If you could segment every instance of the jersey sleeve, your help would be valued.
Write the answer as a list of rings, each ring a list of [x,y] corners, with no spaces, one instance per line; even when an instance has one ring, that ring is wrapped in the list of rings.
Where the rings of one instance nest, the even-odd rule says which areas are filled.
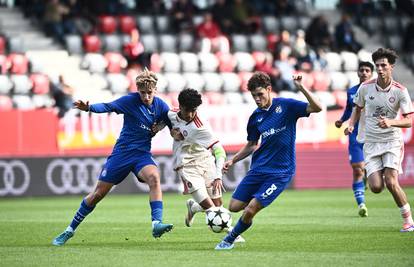
[[[289,113],[296,120],[301,117],[307,117],[310,115],[307,111],[307,109],[308,103],[301,101],[299,101],[294,99],[290,99],[286,98],[288,99],[284,99],[284,101],[288,107]]]
[[[339,119],[343,122],[347,121],[350,117],[352,112],[353,104],[354,104],[351,95],[350,91],[348,89],[347,96],[347,100],[345,109],[343,114],[341,118]]]
[[[213,134],[213,131],[208,121],[209,120],[203,119],[202,121],[203,127],[198,130],[196,139],[199,144],[208,149],[209,149],[215,144],[218,142],[218,138]]]
[[[403,115],[406,115],[414,113],[413,109],[412,102],[407,89],[405,89],[399,92],[401,92],[400,108]]]
[[[247,140],[250,141],[258,141],[260,137],[260,133],[257,127],[257,125],[254,118],[256,116],[252,115],[251,116],[249,119],[247,126]]]
[[[362,86],[358,89],[354,98],[354,104],[362,108],[365,106],[365,98],[366,86],[362,85],[360,85]]]
[[[170,110],[169,106],[162,100],[161,99],[157,99],[159,100],[159,105],[158,105],[160,117],[159,118],[157,121],[158,122],[164,122],[171,130],[172,126],[171,121],[169,118],[168,114]]]
[[[129,96],[124,96],[122,97],[117,99],[111,102],[107,103],[101,103],[93,104],[89,106],[89,110],[92,112],[97,113],[116,112],[118,114],[122,114],[126,113],[127,107],[126,108],[126,103],[128,100]]]

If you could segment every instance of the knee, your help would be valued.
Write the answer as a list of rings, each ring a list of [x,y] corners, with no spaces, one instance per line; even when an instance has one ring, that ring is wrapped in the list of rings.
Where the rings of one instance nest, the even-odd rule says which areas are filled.
[[[95,191],[91,193],[86,197],[87,203],[90,206],[94,206],[105,197],[106,193],[105,193],[100,190],[95,190]]]
[[[374,185],[370,185],[370,188],[372,192],[378,194],[376,193],[381,193],[383,189],[383,188],[382,186]]]
[[[251,205],[249,205],[245,207],[244,211],[245,217],[250,218],[250,219],[254,217],[257,212],[256,208]]]
[[[229,211],[234,212],[238,212],[243,208],[239,206],[241,205],[239,205],[235,204],[237,203],[231,202],[229,204]]]
[[[354,176],[358,177],[362,177],[364,174],[364,169],[360,167],[354,167],[353,170]]]
[[[147,178],[146,181],[149,187],[151,188],[155,188],[160,187],[160,178],[158,174],[156,173],[151,173],[153,174],[149,174],[146,178]]]

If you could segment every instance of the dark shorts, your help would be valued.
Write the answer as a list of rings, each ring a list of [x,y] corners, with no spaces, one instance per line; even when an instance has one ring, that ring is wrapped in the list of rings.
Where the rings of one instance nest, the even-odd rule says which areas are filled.
[[[353,163],[357,163],[362,162],[364,161],[363,150],[363,144],[360,143],[355,141],[355,142],[350,143],[348,147],[349,157],[350,162]]]
[[[233,194],[233,198],[246,203],[250,202],[251,199],[256,198],[260,202],[263,207],[270,205],[284,190],[288,185],[292,177],[281,177],[275,174],[253,174],[249,173],[244,178],[237,187]]]
[[[152,157],[151,153],[145,152],[141,152],[133,151],[135,152],[123,153],[118,153],[110,155],[104,165],[98,180],[114,184],[118,184],[126,178],[130,172],[133,172],[138,178],[138,174],[142,168],[148,165],[153,165],[157,166]]]

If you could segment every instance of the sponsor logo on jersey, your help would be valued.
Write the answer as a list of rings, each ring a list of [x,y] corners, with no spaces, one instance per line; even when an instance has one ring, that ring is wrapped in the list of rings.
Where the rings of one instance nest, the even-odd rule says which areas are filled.
[[[273,128],[268,129],[268,130],[263,132],[262,134],[262,138],[266,138],[267,137],[278,133],[284,130],[286,130],[286,126],[283,126],[283,127],[275,129]]]
[[[280,105],[275,108],[275,113],[281,113],[282,112],[282,108]]]

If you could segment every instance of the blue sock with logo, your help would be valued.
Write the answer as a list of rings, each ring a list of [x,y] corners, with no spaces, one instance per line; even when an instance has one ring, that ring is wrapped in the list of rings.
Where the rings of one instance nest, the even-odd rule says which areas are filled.
[[[150,201],[151,213],[151,218],[152,222],[162,222],[163,210],[163,202],[161,201]]]
[[[365,186],[363,181],[359,181],[361,182],[354,182],[353,184],[353,188],[354,196],[358,205],[365,203],[365,194],[364,196],[365,190]]]
[[[90,206],[87,205],[85,199],[83,199],[78,210],[75,215],[70,225],[68,230],[70,230],[71,227],[72,232],[73,230],[74,232],[79,225],[89,213],[91,213],[95,207],[95,206],[90,207]]]
[[[232,230],[223,240],[229,243],[233,243],[237,237],[247,230],[252,224],[252,223],[247,224],[242,221],[242,218],[240,218],[235,226]]]

